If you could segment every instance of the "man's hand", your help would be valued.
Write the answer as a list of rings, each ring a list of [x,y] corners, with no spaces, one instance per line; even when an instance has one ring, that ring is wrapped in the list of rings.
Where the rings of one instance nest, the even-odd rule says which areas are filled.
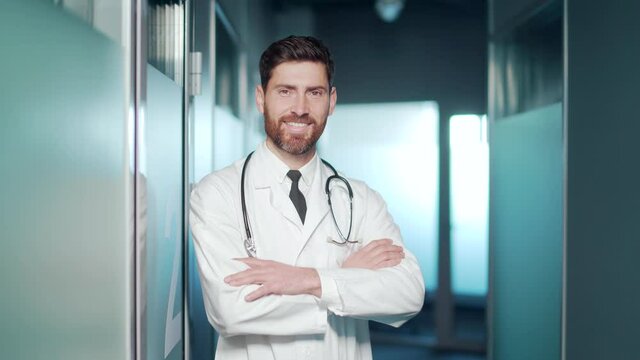
[[[258,289],[248,294],[245,299],[248,303],[268,295],[291,295],[310,294],[320,298],[322,293],[319,275],[315,269],[311,268],[296,267],[273,261],[253,258],[243,258],[235,260],[243,262],[251,268],[228,276],[223,281],[232,286],[240,286],[252,284],[261,285]]]
[[[372,270],[394,266],[399,264],[405,256],[402,246],[393,245],[392,240],[388,239],[373,240],[368,244],[356,252],[350,255],[342,264],[342,268],[363,268]]]

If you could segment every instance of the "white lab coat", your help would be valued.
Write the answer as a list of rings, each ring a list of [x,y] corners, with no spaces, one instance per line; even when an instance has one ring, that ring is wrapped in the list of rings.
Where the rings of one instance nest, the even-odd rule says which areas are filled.
[[[328,237],[339,240],[324,192],[325,180],[334,173],[315,156],[310,165],[315,167],[315,174],[306,195],[307,213],[304,226],[282,185],[282,180],[273,165],[277,159],[263,143],[250,160],[245,187],[246,200],[252,233],[257,247],[258,258],[272,260],[292,265],[317,268],[322,286],[322,299],[311,295],[283,296],[271,295],[249,303],[243,298],[257,286],[234,287],[223,283],[224,277],[248,268],[233,258],[247,257],[243,242],[245,233],[240,200],[240,177],[244,159],[206,177],[192,191],[190,220],[208,320],[221,335],[216,354],[217,359],[246,360],[292,359],[363,360],[372,358],[369,339],[368,320],[399,326],[421,310],[425,292],[423,279],[415,257],[405,248],[405,258],[398,266],[376,270],[339,268],[350,253],[376,239],[387,238],[402,246],[400,231],[392,219],[381,196],[360,181],[349,180],[354,192],[352,239],[361,239],[362,243],[339,245],[327,241]],[[339,183],[332,182],[336,196],[334,211],[344,233],[348,227],[348,198]]]

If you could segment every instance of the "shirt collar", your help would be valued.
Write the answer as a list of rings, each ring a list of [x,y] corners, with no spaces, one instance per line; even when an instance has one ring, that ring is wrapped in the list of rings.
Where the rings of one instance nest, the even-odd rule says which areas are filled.
[[[287,178],[287,174],[290,169],[288,166],[269,149],[265,141],[261,145],[260,149],[265,155],[266,166],[271,175],[278,183],[282,184]],[[319,158],[316,152],[311,160],[299,169],[302,175],[302,179],[306,186],[310,186],[316,171],[317,165]]]

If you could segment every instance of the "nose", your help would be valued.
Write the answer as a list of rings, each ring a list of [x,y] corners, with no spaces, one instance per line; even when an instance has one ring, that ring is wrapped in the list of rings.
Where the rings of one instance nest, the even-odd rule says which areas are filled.
[[[307,97],[303,94],[303,95],[296,96],[292,105],[291,110],[292,113],[299,117],[301,117],[309,114],[309,109]]]

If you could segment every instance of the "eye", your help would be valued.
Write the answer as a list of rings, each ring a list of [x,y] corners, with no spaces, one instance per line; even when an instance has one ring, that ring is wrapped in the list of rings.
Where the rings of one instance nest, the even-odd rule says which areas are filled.
[[[278,90],[278,94],[282,96],[289,96],[291,93],[290,89],[282,88]]]
[[[318,97],[322,96],[324,92],[322,90],[318,89],[315,89],[310,91],[310,95],[314,97]]]

